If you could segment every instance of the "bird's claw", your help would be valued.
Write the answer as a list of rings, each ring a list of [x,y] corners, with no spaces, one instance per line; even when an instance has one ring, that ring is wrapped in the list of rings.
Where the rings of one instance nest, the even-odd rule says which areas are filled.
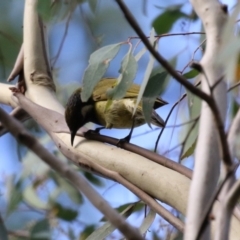
[[[124,138],[118,140],[120,141],[118,141],[116,146],[120,148],[122,148],[122,144],[125,143],[129,143],[131,138],[131,135],[128,135]]]

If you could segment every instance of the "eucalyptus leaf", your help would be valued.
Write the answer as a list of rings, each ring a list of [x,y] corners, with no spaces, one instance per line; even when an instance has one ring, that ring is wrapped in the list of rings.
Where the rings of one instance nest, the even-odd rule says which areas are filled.
[[[189,79],[195,78],[199,73],[196,69],[195,69],[193,69],[188,72],[182,75],[186,78]]]
[[[85,71],[83,78],[82,90],[81,97],[82,101],[86,102],[90,97],[96,84],[100,81],[107,69],[111,60],[115,57],[119,50],[121,45],[121,43],[117,43],[119,44],[115,44],[109,45],[99,49],[90,55],[89,64],[86,70]]]
[[[66,221],[71,221],[75,220],[78,215],[78,212],[77,211],[70,208],[67,208],[58,203],[55,203],[53,206],[54,212],[56,212],[56,217],[60,218]]]
[[[183,153],[181,157],[181,159],[185,159],[184,158],[189,156],[192,155],[195,149],[195,145],[197,140],[198,134],[199,122],[197,123],[192,123],[188,125],[188,131],[185,133],[187,134],[190,129],[191,131],[191,132],[184,146]],[[201,107],[201,100],[193,94],[191,92],[187,91],[188,109],[189,107],[190,120],[194,120],[195,119],[200,115]],[[194,128],[192,130],[192,126],[195,124]]]
[[[133,55],[131,49],[125,56],[123,59],[121,66],[120,72],[120,76],[118,78],[118,84],[113,88],[108,90],[107,92],[107,96],[111,99],[120,99],[124,97],[128,89],[132,84],[136,75],[137,69],[137,63],[135,58]]]
[[[112,233],[112,232],[117,228],[110,223],[111,222],[106,222],[106,223],[101,226],[101,227],[96,230],[90,235],[85,239],[88,240],[99,240],[106,239],[106,237]],[[132,212],[134,207],[135,207],[135,203],[131,203],[133,204],[129,204],[120,214],[125,217],[129,217]]]
[[[147,215],[144,219],[139,229],[142,234],[145,234],[149,228],[152,224],[156,216],[156,212],[151,209],[150,210]]]
[[[38,1],[37,8],[37,10],[39,14],[42,18],[44,21],[48,21],[50,19],[51,15],[51,0],[46,0],[44,1]]]
[[[135,60],[138,61],[140,60],[142,56],[146,53],[147,50],[146,47],[143,47],[135,56]]]
[[[31,206],[37,209],[44,210],[49,210],[51,207],[51,205],[47,202],[42,201],[38,195],[37,196],[36,189],[31,185],[30,185],[24,189],[23,193],[23,197],[24,201],[25,201]]]
[[[31,228],[30,235],[30,239],[33,240],[47,240],[51,239],[50,225],[49,224],[48,219],[44,219],[35,223],[33,227]]]
[[[88,0],[88,3],[92,12],[95,13],[97,8],[98,0]]]
[[[150,126],[151,119],[153,106],[156,99],[160,94],[162,91],[162,84],[161,84],[166,78],[168,74],[167,72],[161,72],[163,73],[159,73],[150,78],[144,92],[142,102],[143,114],[147,123]]]
[[[3,220],[0,215],[0,239],[3,240],[8,240],[8,233]]]
[[[83,231],[81,233],[79,238],[77,239],[82,240],[88,239],[87,238],[95,229],[95,225],[90,225],[86,227],[85,227]]]
[[[88,172],[84,172],[84,176],[93,184],[96,186],[99,186],[100,187],[104,185],[100,178],[93,174]]]
[[[83,203],[83,198],[80,192],[68,182],[68,181],[57,174],[52,172],[50,176],[53,180],[58,186],[61,190],[61,191],[65,191],[68,195],[68,196],[74,203],[79,204]]]
[[[16,184],[14,181],[15,180],[13,177],[9,177],[7,181],[7,201],[8,203],[6,215],[8,216],[17,208],[19,204],[22,200],[22,181],[20,180],[18,180]]]
[[[138,212],[142,210],[144,208],[145,204],[141,201],[136,201],[138,202],[133,202],[124,204],[114,209],[118,212],[121,213],[128,209],[129,209],[130,206],[130,209],[133,204],[134,206],[133,210],[132,208],[132,213]],[[104,217],[99,221],[106,221],[108,220]]]
[[[185,158],[189,157],[194,153],[196,146],[197,139],[195,139],[195,140],[191,146],[187,149],[186,150],[181,157],[181,161],[182,160]]]
[[[188,15],[187,15],[180,10],[182,6],[183,5],[178,5],[174,8],[170,8],[165,11],[161,14],[153,21],[152,25],[157,33],[158,34],[168,33],[171,29],[174,23],[179,19],[183,17],[188,17]]]
[[[149,78],[153,69],[154,64],[155,60],[155,59],[151,54],[149,57],[149,61],[146,69],[142,83],[140,87],[140,88],[137,99],[134,109],[133,114],[134,115],[136,111],[137,107],[139,104],[141,100],[145,89],[149,80]],[[153,46],[154,44],[155,37],[155,33],[154,29],[152,29],[150,35],[149,43],[150,42]]]

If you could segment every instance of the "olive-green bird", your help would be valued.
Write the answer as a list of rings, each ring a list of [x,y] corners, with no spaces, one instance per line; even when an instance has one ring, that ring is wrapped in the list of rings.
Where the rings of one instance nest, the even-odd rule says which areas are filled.
[[[71,133],[71,144],[73,145],[74,138],[78,129],[88,122],[92,122],[96,124],[101,125],[106,128],[116,128],[120,129],[131,128],[133,127],[133,120],[134,122],[134,127],[140,126],[146,123],[143,115],[141,102],[137,107],[134,117],[132,116],[137,98],[140,88],[140,86],[136,84],[132,84],[129,89],[128,89],[124,98],[119,100],[113,100],[112,104],[107,109],[106,106],[108,99],[106,93],[109,88],[112,88],[116,85],[117,79],[113,78],[104,78],[96,85],[90,98],[87,102],[82,102],[80,94],[82,89],[78,88],[70,97],[67,103],[65,113],[65,119]],[[151,123],[159,127],[164,127],[165,123],[163,119],[158,115],[154,109],[156,109],[168,103],[160,98],[157,98],[154,104],[151,119]]]

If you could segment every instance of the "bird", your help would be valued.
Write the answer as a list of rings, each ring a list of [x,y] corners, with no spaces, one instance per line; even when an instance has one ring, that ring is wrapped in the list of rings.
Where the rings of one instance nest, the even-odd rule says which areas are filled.
[[[137,99],[138,94],[140,89],[140,86],[136,84],[132,84],[128,90],[123,98],[118,100],[112,100],[111,105],[107,106],[108,103],[107,90],[116,86],[117,80],[116,78],[105,78],[101,79],[95,87],[91,96],[86,102],[81,101],[81,96],[82,88],[77,88],[72,94],[68,100],[66,105],[65,112],[65,120],[70,131],[71,135],[71,145],[73,145],[74,139],[78,129],[87,123],[91,122],[104,127],[98,129],[106,128],[109,129],[114,128],[121,129],[125,129],[130,128],[132,133],[133,128],[140,126],[146,123],[143,113],[141,101],[136,110],[134,117],[133,118],[133,113]],[[156,98],[153,108],[151,118],[151,123],[159,127],[165,127],[165,121],[154,110],[165,105],[169,103],[160,98]],[[131,135],[129,133],[128,140]]]

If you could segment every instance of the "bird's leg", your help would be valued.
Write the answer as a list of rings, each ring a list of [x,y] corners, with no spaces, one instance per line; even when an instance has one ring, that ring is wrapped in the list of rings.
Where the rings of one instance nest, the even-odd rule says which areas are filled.
[[[128,135],[125,137],[121,139],[120,138],[117,144],[118,147],[121,147],[121,144],[124,142],[128,142],[129,143],[130,142],[133,131],[135,124],[135,115],[133,118],[132,126],[130,131]]]
[[[105,129],[105,127],[99,127],[94,130],[91,129],[86,132],[87,133],[94,134],[98,133],[99,134],[102,129]]]

